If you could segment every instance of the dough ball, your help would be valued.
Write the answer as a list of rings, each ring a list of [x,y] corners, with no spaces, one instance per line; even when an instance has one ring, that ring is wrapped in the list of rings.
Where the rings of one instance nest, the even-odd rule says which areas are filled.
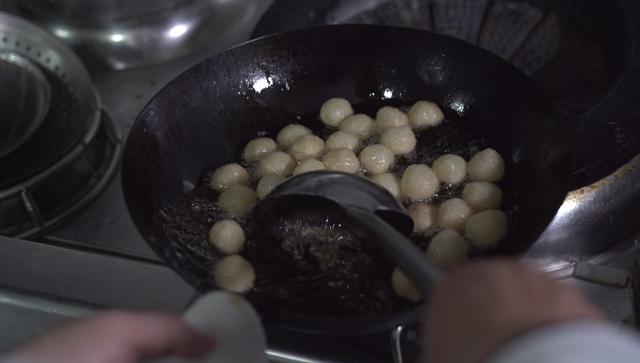
[[[230,215],[235,217],[239,216],[243,216],[251,212],[257,203],[257,198],[255,192],[249,187],[238,185],[233,185],[227,189],[227,190],[220,194],[218,201],[219,207],[225,211]]]
[[[257,185],[256,190],[257,197],[262,200],[265,199],[268,194],[279,185],[287,179],[281,175],[269,174],[261,178]]]
[[[467,169],[472,180],[477,181],[495,182],[501,180],[504,175],[505,169],[504,161],[500,154],[495,149],[487,148],[475,154],[469,162]]]
[[[301,125],[297,124],[290,124],[282,129],[277,135],[276,139],[278,144],[282,150],[288,150],[297,140],[303,136],[312,134],[311,130]]]
[[[503,194],[500,188],[494,184],[487,182],[471,182],[466,185],[463,190],[462,197],[465,202],[475,210],[479,211],[498,208],[502,204]]]
[[[379,174],[387,172],[395,163],[395,158],[394,154],[387,146],[378,144],[368,146],[361,151],[360,156],[360,161],[368,174]]]
[[[358,147],[360,142],[358,138],[354,135],[343,131],[337,131],[332,134],[328,138],[325,145],[327,150],[333,150],[342,148],[346,148],[354,152]]]
[[[341,98],[331,98],[324,103],[321,107],[320,112],[320,118],[325,125],[336,128],[340,123],[342,121],[349,116],[353,115],[353,110],[351,105],[348,100]]]
[[[427,165],[415,164],[408,167],[405,171],[401,179],[400,186],[401,195],[413,201],[418,201],[432,197],[439,190],[439,181],[435,173]]]
[[[409,126],[402,126],[398,127],[390,128],[383,132],[380,138],[380,143],[390,148],[395,155],[405,155],[410,153],[415,150],[417,141],[415,135]]]
[[[459,198],[453,198],[442,203],[439,208],[438,217],[438,225],[443,228],[453,228],[462,231],[468,218],[472,215],[472,210],[466,202]]]
[[[389,106],[381,107],[377,112],[376,117],[376,126],[379,132],[382,132],[390,128],[410,125],[406,114],[397,108]]]
[[[219,191],[224,191],[232,185],[247,185],[250,179],[250,175],[243,167],[236,163],[230,163],[220,167],[213,172],[211,176],[210,184],[213,189]]]
[[[434,264],[442,268],[447,268],[457,264],[463,261],[467,258],[468,250],[467,244],[463,237],[454,229],[444,229],[433,237],[427,249],[427,255]]]
[[[283,176],[285,177],[290,175],[295,166],[295,162],[287,153],[280,151],[274,151],[264,156],[259,162],[257,168],[257,173],[259,177],[262,177],[269,174],[273,174]]]
[[[344,131],[356,136],[361,139],[365,139],[369,137],[375,130],[375,124],[373,120],[368,115],[362,114],[356,114],[345,119],[341,122],[339,126],[340,130]]]
[[[245,234],[241,226],[235,220],[223,220],[214,224],[209,233],[209,243],[221,253],[226,254],[235,254],[239,252],[243,249],[245,242]]]
[[[406,274],[396,267],[392,273],[391,280],[391,284],[394,291],[397,295],[408,300],[412,302],[418,302],[422,299],[422,295],[417,287],[406,275]]]
[[[433,164],[433,169],[441,182],[456,185],[460,183],[465,179],[467,167],[466,162],[462,157],[452,154],[446,154],[439,157]]]
[[[444,119],[443,113],[437,104],[426,101],[418,101],[409,109],[408,116],[409,122],[412,128],[417,129],[421,129],[429,127],[433,127],[441,124]]]
[[[357,157],[351,150],[344,148],[330,151],[323,157],[322,162],[324,163],[326,170],[342,172],[351,174],[355,174],[359,171],[360,163]]]
[[[277,144],[273,139],[265,137],[260,137],[249,141],[245,147],[243,154],[243,158],[248,162],[256,162],[263,156],[277,149]]]
[[[389,191],[394,197],[398,198],[400,195],[400,187],[398,178],[394,174],[388,173],[384,173],[382,174],[378,174],[371,177],[371,181]]]
[[[437,223],[438,213],[438,209],[436,206],[430,205],[426,203],[419,203],[411,205],[408,209],[408,214],[412,219],[414,223],[414,227],[413,232],[417,234],[428,234],[433,228]]]
[[[289,150],[291,157],[295,160],[300,161],[305,160],[311,158],[315,158],[321,155],[324,150],[325,146],[324,140],[317,136],[313,135],[304,135],[297,140],[291,147]]]
[[[324,163],[316,159],[307,159],[299,164],[294,170],[293,173],[294,176],[310,172],[323,170],[326,168],[325,167]]]
[[[223,289],[240,293],[245,292],[253,288],[255,279],[255,272],[253,266],[244,258],[238,255],[232,255],[219,260],[215,265],[214,269],[215,281],[217,286]]]
[[[506,214],[501,211],[493,209],[489,209],[474,215],[468,219],[465,225],[465,233],[475,246],[484,247],[494,246],[498,244],[498,242],[506,236],[508,229],[508,222]]]

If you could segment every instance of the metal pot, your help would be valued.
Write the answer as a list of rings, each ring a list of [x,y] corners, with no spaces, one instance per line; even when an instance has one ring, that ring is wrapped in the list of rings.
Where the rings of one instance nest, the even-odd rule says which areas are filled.
[[[13,11],[41,25],[73,47],[90,68],[104,68],[123,69],[146,66],[172,60],[183,56],[200,53],[209,54],[213,51],[223,49],[247,38],[254,24],[270,4],[271,0],[173,0],[139,1],[110,0],[94,1],[76,1],[70,0],[54,1],[39,0],[26,2],[15,2]]]

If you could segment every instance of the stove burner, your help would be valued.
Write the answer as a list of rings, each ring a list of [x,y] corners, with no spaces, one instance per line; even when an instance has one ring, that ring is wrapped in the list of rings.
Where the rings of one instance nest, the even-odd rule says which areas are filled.
[[[632,46],[635,35],[629,25],[629,20],[640,15],[640,9],[635,1],[625,0],[602,2],[595,0],[566,0],[558,1],[536,0],[326,0],[315,2],[304,2],[293,0],[276,0],[257,26],[253,36],[258,36],[307,27],[343,23],[362,23],[401,26],[434,31],[468,41],[496,53],[531,77],[551,99],[572,136],[572,149],[574,153],[574,189],[588,185],[612,173],[640,151],[640,127],[635,121],[640,114],[640,109],[630,97],[635,93],[627,91],[614,97],[612,93],[622,80],[634,78],[634,84],[640,82],[640,75],[630,74],[628,62],[634,59]]]
[[[103,111],[102,118],[94,120],[78,144],[60,160],[52,166],[20,183],[0,191],[0,235],[12,236],[20,238],[35,237],[57,225],[92,202],[103,191],[117,170],[122,149],[122,136],[119,129],[108,114]]]

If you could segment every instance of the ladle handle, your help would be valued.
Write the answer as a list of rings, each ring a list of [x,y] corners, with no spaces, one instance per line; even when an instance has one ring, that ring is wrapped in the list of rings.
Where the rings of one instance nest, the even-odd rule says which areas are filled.
[[[442,274],[441,270],[434,266],[426,257],[424,252],[414,245],[411,241],[381,218],[371,212],[357,208],[344,208],[352,223],[352,230],[358,237],[376,244],[393,259],[400,268],[412,280],[426,297],[441,279]]]

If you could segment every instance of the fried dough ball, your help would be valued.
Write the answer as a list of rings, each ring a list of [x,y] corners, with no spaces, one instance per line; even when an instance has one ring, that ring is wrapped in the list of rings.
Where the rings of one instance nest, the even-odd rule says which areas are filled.
[[[258,163],[256,171],[258,176],[262,177],[266,175],[271,174],[279,175],[285,177],[289,176],[293,170],[295,166],[295,162],[287,153],[280,151],[275,151],[262,157]]]
[[[258,183],[256,189],[256,193],[258,198],[262,200],[265,199],[270,192],[285,181],[287,179],[281,175],[269,174],[262,177]]]
[[[411,127],[415,129],[422,129],[439,125],[444,119],[444,115],[438,105],[434,103],[426,101],[417,101],[410,109],[407,115]]]
[[[412,219],[414,223],[414,227],[413,232],[422,235],[427,234],[434,228],[437,223],[438,213],[438,209],[436,206],[425,203],[418,203],[410,206],[407,211],[409,215]]]
[[[356,136],[344,131],[337,131],[330,135],[325,144],[327,150],[333,150],[337,149],[346,148],[350,150],[355,152],[360,144],[360,140]]]
[[[365,139],[372,135],[375,130],[376,126],[373,120],[368,115],[362,114],[357,114],[344,119],[339,125],[339,129],[342,131],[347,132],[361,139]]]
[[[230,163],[220,167],[213,172],[211,176],[210,184],[213,189],[217,191],[223,191],[233,185],[247,185],[250,179],[249,173],[241,166],[236,163]]]
[[[260,137],[252,140],[248,142],[244,149],[243,157],[246,161],[251,163],[256,162],[263,156],[277,149],[277,144],[273,139],[266,137]]]
[[[353,115],[353,110],[351,105],[348,100],[341,98],[331,98],[324,103],[321,107],[320,112],[320,118],[323,123],[330,127],[337,128],[341,121],[350,116]]]
[[[505,164],[503,158],[495,149],[487,148],[475,154],[469,162],[467,167],[469,175],[473,181],[497,182],[503,178],[505,170]]]
[[[221,253],[226,254],[235,254],[239,252],[243,249],[245,242],[245,234],[240,224],[233,220],[223,220],[215,223],[209,231],[209,243]]]
[[[408,118],[406,114],[399,109],[394,107],[388,106],[384,106],[377,111],[376,118],[376,126],[378,131],[382,132],[390,128],[398,127],[403,126],[408,126],[409,124]]]
[[[255,271],[252,265],[244,258],[238,255],[231,255],[220,260],[215,264],[214,269],[215,281],[217,286],[223,289],[239,293],[243,293],[253,288],[255,279]]]
[[[506,236],[508,229],[508,222],[506,214],[501,211],[493,209],[489,209],[474,215],[468,219],[465,225],[465,233],[475,246],[482,247],[488,247],[497,245],[499,241]]]
[[[400,194],[412,201],[418,201],[432,197],[439,190],[439,181],[435,173],[428,166],[420,164],[415,164],[408,167],[405,171],[401,179],[400,186]]]
[[[288,150],[297,140],[303,136],[312,134],[312,131],[306,127],[299,124],[290,124],[285,127],[278,133],[276,138],[278,146],[283,150]]]
[[[395,163],[395,158],[394,154],[387,146],[379,144],[374,144],[363,149],[360,154],[360,161],[368,174],[379,174],[387,172]]]
[[[294,160],[298,161],[302,161],[311,158],[316,158],[320,156],[324,150],[325,146],[324,140],[317,136],[313,135],[304,135],[297,140],[291,147],[289,150],[289,153]]]
[[[463,237],[454,229],[444,229],[433,237],[427,249],[427,255],[434,264],[442,268],[448,268],[463,261],[467,258],[468,250],[467,244]]]
[[[344,148],[330,151],[326,153],[322,160],[324,164],[326,170],[333,171],[337,171],[351,174],[355,174],[359,171],[360,163],[357,157],[351,150]]]
[[[433,164],[433,169],[441,182],[454,185],[460,184],[465,179],[467,166],[465,161],[462,157],[452,154],[446,154],[439,157]]]
[[[400,186],[398,178],[394,174],[388,173],[381,173],[383,174],[378,174],[371,177],[371,181],[380,186],[384,188],[392,194],[397,199],[400,195]]]
[[[442,203],[439,208],[438,217],[438,225],[443,228],[450,228],[462,231],[468,218],[472,215],[472,210],[465,201],[459,198],[453,198]]]
[[[391,280],[391,284],[394,291],[397,295],[403,298],[412,302],[418,302],[422,299],[422,295],[415,284],[406,276],[406,274],[396,267],[392,273]]]
[[[401,126],[399,127],[390,128],[383,132],[380,138],[380,143],[390,148],[395,155],[405,155],[414,151],[417,143],[415,135],[409,126]]]
[[[230,215],[235,217],[239,216],[243,216],[251,212],[257,203],[256,193],[250,188],[242,185],[232,185],[225,191],[220,194],[218,201],[219,206]]]
[[[479,211],[498,208],[502,204],[503,196],[502,190],[494,184],[487,182],[473,182],[466,184],[463,190],[462,197],[474,210]]]

